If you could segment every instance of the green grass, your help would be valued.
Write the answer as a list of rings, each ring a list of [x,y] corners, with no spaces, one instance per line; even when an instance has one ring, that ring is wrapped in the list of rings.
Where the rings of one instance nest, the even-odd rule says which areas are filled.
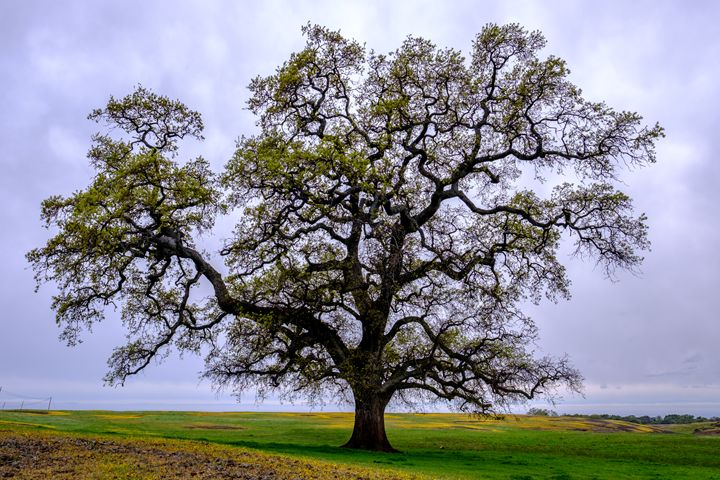
[[[50,429],[55,431],[128,437],[149,437],[204,441],[218,444],[250,448],[269,453],[304,457],[367,467],[383,467],[437,478],[458,479],[478,478],[515,480],[626,479],[720,479],[720,437],[693,436],[691,427],[681,428],[672,433],[657,433],[660,429],[612,421],[603,421],[564,417],[507,417],[504,421],[475,419],[462,415],[447,414],[387,415],[386,420],[390,442],[403,453],[388,454],[351,451],[337,447],[349,437],[352,427],[352,415],[339,413],[243,413],[74,411],[40,414],[0,411],[0,429]]]

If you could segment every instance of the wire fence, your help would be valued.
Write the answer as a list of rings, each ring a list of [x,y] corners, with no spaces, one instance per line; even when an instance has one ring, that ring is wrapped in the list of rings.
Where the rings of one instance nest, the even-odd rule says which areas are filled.
[[[49,411],[52,404],[52,396],[44,397],[31,396],[10,391],[0,386],[0,410],[38,410]]]

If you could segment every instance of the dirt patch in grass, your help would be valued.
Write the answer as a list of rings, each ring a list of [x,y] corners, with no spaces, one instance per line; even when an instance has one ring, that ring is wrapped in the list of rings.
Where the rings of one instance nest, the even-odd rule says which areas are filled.
[[[695,429],[693,433],[697,435],[720,436],[720,422],[708,426]]]
[[[654,433],[669,433],[668,431],[651,425],[646,425],[614,420],[594,419],[586,419],[585,422],[591,427],[587,429],[596,432],[609,433],[614,431],[619,432]]]
[[[519,425],[521,428],[525,428],[539,430],[551,430],[560,431],[564,430],[582,432],[609,433],[619,432],[640,433],[672,433],[664,429],[651,425],[646,425],[616,420],[594,418],[578,417],[549,417],[529,416],[524,418],[524,423]]]
[[[34,480],[61,479],[90,479],[103,480],[131,478],[137,480],[190,478],[256,480],[295,479],[407,479],[412,477],[387,471],[373,471],[352,467],[287,457],[268,455],[248,450],[212,445],[201,442],[135,439],[120,440],[72,435],[47,434],[40,432],[19,432],[0,430],[0,479],[8,478]]]

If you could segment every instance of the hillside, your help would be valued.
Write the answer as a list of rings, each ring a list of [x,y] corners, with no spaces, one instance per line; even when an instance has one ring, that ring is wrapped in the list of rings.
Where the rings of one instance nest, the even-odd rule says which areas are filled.
[[[711,423],[667,426],[643,425],[616,420],[569,417],[534,417],[509,415],[502,419],[485,419],[456,414],[388,414],[386,420],[390,440],[402,453],[392,454],[348,450],[339,447],[349,436],[352,429],[352,413],[265,413],[61,411],[42,413],[0,411],[0,474],[17,478],[174,478],[183,477],[261,479],[290,478],[418,478],[532,480],[606,479],[610,480],[644,478],[681,480],[720,479],[720,436],[694,434],[695,429],[715,429]]]

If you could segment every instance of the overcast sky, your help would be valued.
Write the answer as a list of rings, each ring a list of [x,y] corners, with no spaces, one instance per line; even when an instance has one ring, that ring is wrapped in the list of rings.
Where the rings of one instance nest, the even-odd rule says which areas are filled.
[[[657,164],[622,176],[638,210],[648,213],[652,246],[640,275],[621,274],[617,283],[608,282],[592,263],[569,260],[573,300],[530,308],[541,332],[540,351],[555,355],[567,353],[585,377],[585,397],[567,397],[554,408],[562,412],[661,413],[683,412],[720,416],[720,223],[717,204],[720,168],[716,153],[720,122],[720,39],[717,34],[720,3],[712,1],[583,2],[579,1],[399,1],[327,2],[53,1],[1,0],[0,5],[0,305],[0,386],[10,392],[38,397],[53,396],[57,406],[68,408],[119,408],[274,409],[292,408],[272,401],[257,407],[250,395],[239,405],[227,394],[217,396],[208,385],[196,380],[203,363],[198,358],[173,358],[133,379],[123,388],[102,387],[105,362],[113,347],[124,342],[123,330],[110,318],[74,349],[61,344],[49,305],[53,289],[47,285],[34,294],[34,283],[23,254],[49,237],[39,222],[40,200],[54,194],[66,194],[86,186],[92,173],[85,157],[95,125],[85,119],[91,109],[104,105],[109,95],[124,96],[138,84],[181,100],[204,115],[206,142],[189,148],[200,153],[218,169],[230,158],[237,136],[255,132],[254,119],[244,108],[250,78],[269,74],[304,43],[299,28],[309,21],[336,29],[378,51],[393,51],[410,34],[468,52],[472,40],[484,24],[516,22],[544,33],[549,41],[544,53],[564,57],[572,71],[571,77],[590,100],[603,100],[616,108],[640,112],[648,123],[661,122],[668,134],[659,144]],[[0,392],[0,402],[16,399]]]

